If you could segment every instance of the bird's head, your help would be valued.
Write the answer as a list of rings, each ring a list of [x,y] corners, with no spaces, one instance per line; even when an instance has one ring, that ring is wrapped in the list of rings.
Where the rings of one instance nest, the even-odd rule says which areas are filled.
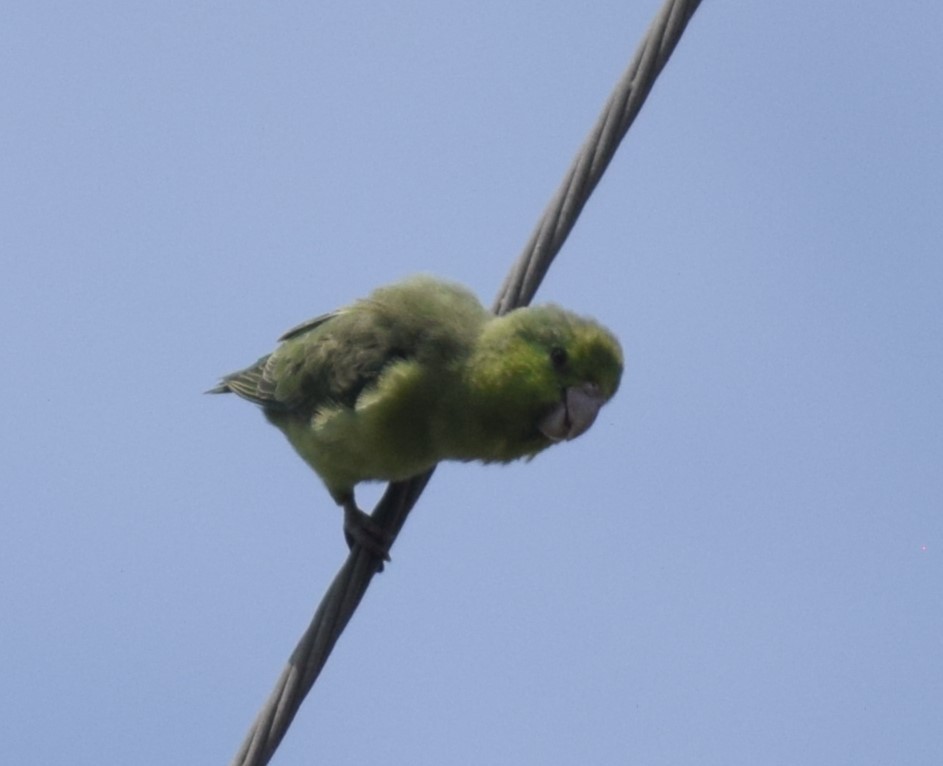
[[[581,317],[552,304],[518,309],[496,319],[485,328],[480,347],[487,350],[487,362],[484,366],[497,394],[504,400],[509,417],[521,417],[520,426],[542,445],[573,439],[586,431],[594,422],[601,406],[613,396],[618,388],[623,368],[623,356],[619,343],[612,333],[593,320]]]

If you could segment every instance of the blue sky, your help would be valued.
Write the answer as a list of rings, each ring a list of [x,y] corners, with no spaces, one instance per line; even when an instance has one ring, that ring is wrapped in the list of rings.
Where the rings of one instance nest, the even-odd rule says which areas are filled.
[[[943,151],[943,57],[939,3],[742,3],[705,1],[537,297],[595,316],[620,335],[628,360],[622,389],[587,435],[523,465],[441,465],[272,763],[507,764],[937,764],[943,761]],[[251,405],[201,394],[222,374],[255,360],[287,328],[411,272],[431,272],[466,283],[489,303],[660,3],[400,3],[39,3],[0,11],[0,314],[4,355],[0,559],[0,713],[9,763],[228,763],[345,554],[338,512],[315,477]]]

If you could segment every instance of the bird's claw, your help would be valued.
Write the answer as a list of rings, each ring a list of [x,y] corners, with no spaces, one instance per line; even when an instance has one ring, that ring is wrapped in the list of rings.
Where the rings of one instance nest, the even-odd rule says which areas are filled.
[[[392,542],[391,535],[378,524],[370,515],[358,508],[353,501],[343,502],[344,516],[344,534],[348,545],[351,549],[356,543],[380,560],[378,571],[383,571],[383,561],[390,561],[389,549]]]

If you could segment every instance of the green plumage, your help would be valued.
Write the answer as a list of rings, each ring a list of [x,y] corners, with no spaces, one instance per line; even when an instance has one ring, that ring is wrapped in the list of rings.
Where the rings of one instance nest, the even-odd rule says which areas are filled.
[[[283,431],[294,448],[320,476],[338,504],[353,504],[353,486],[364,480],[401,480],[421,473],[443,460],[503,462],[534,455],[557,441],[574,438],[590,426],[600,406],[617,391],[622,370],[622,353],[615,336],[598,324],[551,305],[520,309],[496,318],[464,287],[428,277],[415,277],[378,290],[350,306],[305,323],[286,333],[277,349],[251,367],[224,377],[213,393],[232,392],[261,406],[268,419]]]

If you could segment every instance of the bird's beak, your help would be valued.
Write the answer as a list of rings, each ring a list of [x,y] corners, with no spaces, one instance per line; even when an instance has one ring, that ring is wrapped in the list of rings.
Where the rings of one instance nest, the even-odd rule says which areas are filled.
[[[598,384],[587,382],[563,390],[561,399],[548,414],[544,416],[538,424],[538,429],[550,440],[556,442],[574,439],[590,428],[605,400]]]

